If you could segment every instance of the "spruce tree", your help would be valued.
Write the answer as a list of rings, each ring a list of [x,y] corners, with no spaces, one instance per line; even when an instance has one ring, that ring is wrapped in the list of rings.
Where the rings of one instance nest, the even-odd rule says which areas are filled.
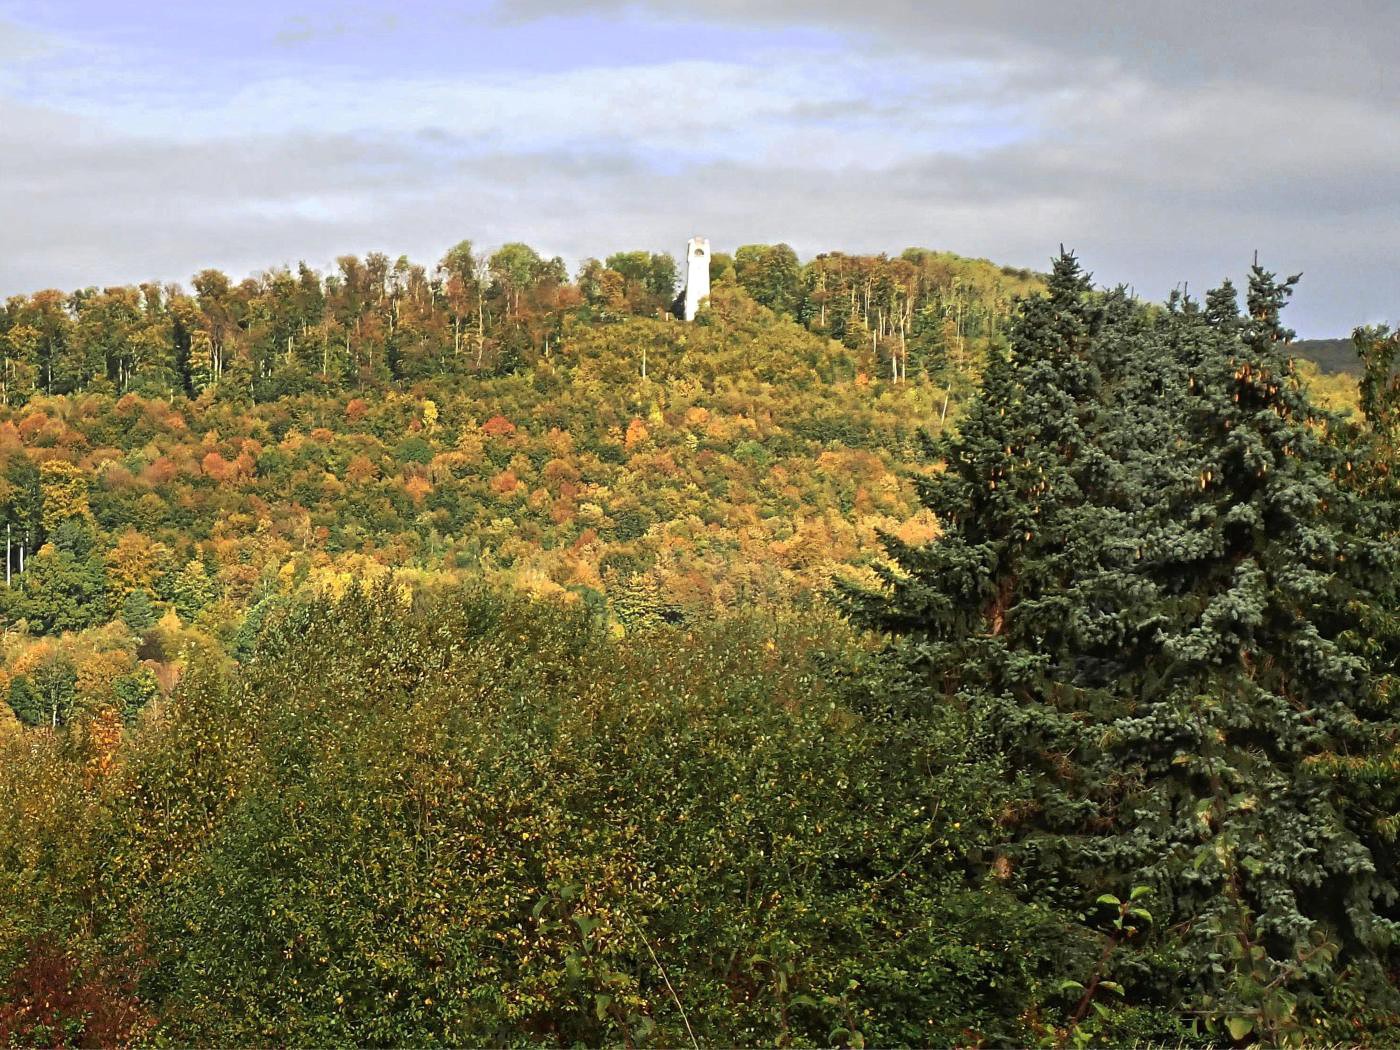
[[[1395,609],[1396,549],[1378,526],[1392,511],[1351,486],[1352,452],[1334,439],[1337,422],[1312,405],[1285,352],[1291,334],[1279,319],[1297,278],[1280,282],[1256,265],[1250,279],[1245,318],[1234,317],[1228,288],[1212,295],[1204,318],[1182,314],[1172,318],[1170,349],[1186,369],[1181,466],[1195,475],[1167,485],[1142,518],[1142,575],[1155,591],[1156,643],[1128,709],[1106,729],[1103,773],[1131,771],[1116,810],[1130,813],[1135,829],[1115,849],[1114,864],[1161,891],[1173,926],[1179,972],[1205,975],[1188,990],[1197,1007],[1241,1031],[1277,1036],[1308,1024],[1339,1034],[1335,991],[1352,986],[1373,998],[1393,994],[1382,974],[1396,930],[1396,854],[1382,827],[1354,809],[1327,766],[1338,753],[1361,759],[1393,752],[1397,721],[1385,682],[1395,666],[1395,646],[1375,647],[1365,627],[1377,610]]]
[[[1116,294],[1093,295],[1070,256],[1060,257],[1047,295],[1021,303],[1009,355],[990,360],[983,389],[920,495],[946,533],[922,549],[889,542],[884,592],[850,596],[857,616],[903,636],[895,650],[917,676],[929,712],[949,702],[969,711],[1006,759],[1011,780],[1002,875],[1010,873],[1025,893],[1075,910],[1108,927],[1104,965],[1086,976],[1070,1017],[1080,1020],[1109,969],[1135,1001],[1167,1005],[1239,1036],[1329,1031],[1347,987],[1378,1002],[1393,992],[1383,976],[1397,931],[1395,817],[1379,792],[1364,806],[1343,790],[1342,766],[1383,776],[1396,747],[1395,635],[1374,628],[1396,610],[1393,496],[1352,485],[1353,460],[1335,421],[1312,406],[1288,359],[1280,312],[1294,285],[1254,268],[1244,318],[1228,285],[1209,295],[1204,309],[1181,295],[1154,312]],[[1110,924],[1132,913],[1137,932]]]

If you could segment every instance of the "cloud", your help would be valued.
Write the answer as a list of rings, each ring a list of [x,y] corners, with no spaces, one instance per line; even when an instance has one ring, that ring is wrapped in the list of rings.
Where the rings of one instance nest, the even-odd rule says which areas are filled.
[[[396,70],[372,77],[346,70],[331,70],[313,78],[280,74],[251,79],[208,95],[130,89],[132,80],[123,69],[109,74],[127,84],[124,94],[92,85],[47,98],[66,112],[134,136],[186,142],[270,133],[387,136],[436,134],[438,143],[474,152],[627,147],[665,159],[667,164],[705,162],[732,156],[808,157],[811,162],[879,166],[914,149],[972,150],[1028,133],[1034,110],[1004,93],[999,71],[967,62],[930,69],[917,63],[870,59],[866,56],[775,51],[758,64],[715,60],[664,60],[649,64],[569,69],[529,75],[466,72],[452,76],[406,75]]]
[[[53,46],[52,41],[44,34],[33,30],[15,22],[0,18],[0,63],[8,64],[32,60],[49,53]]]
[[[1112,62],[1172,86],[1223,78],[1294,87],[1303,84],[1394,99],[1400,82],[1390,71],[1389,55],[1400,29],[1400,8],[1390,0],[1336,0],[1322,5],[1289,0],[1179,0],[1170,7],[1113,0],[978,0],[870,0],[856,5],[843,0],[711,0],[701,5],[682,0],[510,0],[497,6],[497,16],[511,21],[609,10],[616,16],[643,13],[679,21],[722,21],[738,25],[821,27],[861,38],[880,49],[953,57],[970,55],[1019,63],[1034,62],[1066,82],[1075,78],[1084,62]]]
[[[543,68],[488,61],[416,66],[388,59],[363,15],[263,18],[262,44],[234,64],[189,42],[168,65],[111,32],[54,37],[0,79],[0,217],[8,249],[0,258],[0,293],[184,276],[211,264],[238,274],[300,259],[326,266],[338,253],[383,250],[429,263],[462,236],[487,244],[522,239],[572,260],[634,246],[675,251],[698,229],[720,246],[784,239],[806,254],[829,249],[895,252],[913,243],[1042,267],[1060,241],[1077,248],[1098,277],[1157,297],[1185,279],[1196,289],[1243,268],[1255,247],[1270,266],[1306,272],[1293,323],[1307,334],[1329,335],[1396,312],[1394,276],[1400,266],[1400,108],[1369,40],[1309,12],[1274,12],[1267,47],[1249,46],[1261,7],[1249,1],[1204,18],[1194,0],[1158,28],[1135,5],[921,4],[869,1],[858,9],[821,0],[748,6],[717,0],[695,9],[663,0],[621,5],[600,18],[572,0],[528,0],[497,13],[511,23],[433,21],[460,57],[504,51],[534,33],[544,54],[582,57]],[[609,37],[632,33],[685,45],[602,65]],[[400,10],[395,47],[426,31],[411,4]],[[1359,29],[1385,30],[1395,16],[1378,6]],[[318,32],[276,49],[271,36],[302,27]]]
[[[362,6],[338,9],[335,13],[326,12],[291,14],[273,36],[274,43],[291,48],[319,41],[339,41],[358,36],[377,37],[396,29],[400,20],[395,12],[376,11]]]

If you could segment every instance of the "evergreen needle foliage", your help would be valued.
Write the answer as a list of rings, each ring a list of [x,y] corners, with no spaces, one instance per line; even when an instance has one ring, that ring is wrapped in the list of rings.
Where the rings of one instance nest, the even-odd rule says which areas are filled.
[[[1280,312],[1294,285],[1255,267],[1243,317],[1228,284],[1200,304],[1177,296],[1162,310],[1146,309],[1120,293],[1094,294],[1074,257],[1060,256],[1046,294],[1022,304],[1007,353],[990,361],[981,395],[941,453],[947,464],[920,492],[946,533],[924,547],[891,540],[883,592],[850,592],[849,605],[866,623],[892,630],[924,712],[947,704],[969,713],[990,746],[1006,756],[1012,796],[1004,812],[1005,872],[1027,898],[1052,901],[1104,929],[1105,950],[1071,1018],[1082,1021],[1108,976],[1127,1002],[1166,1005],[1231,1038],[1352,1038],[1352,1020],[1395,1011],[1394,987],[1386,980],[1400,929],[1395,821],[1397,551],[1393,492],[1357,484],[1360,450],[1339,421],[1313,407],[1287,360]]]

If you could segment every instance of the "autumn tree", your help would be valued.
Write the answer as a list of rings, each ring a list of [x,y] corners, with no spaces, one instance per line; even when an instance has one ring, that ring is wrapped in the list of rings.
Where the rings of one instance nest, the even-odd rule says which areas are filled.
[[[484,288],[480,279],[479,268],[471,240],[463,240],[448,251],[438,265],[438,271],[443,283],[443,292],[451,321],[453,355],[461,355],[464,336],[474,321],[476,330],[475,336],[478,347],[484,339]]]
[[[738,282],[755,301],[777,312],[791,314],[795,312],[800,288],[800,264],[794,251],[786,244],[771,245],[744,245],[737,250],[734,257],[735,272]]]
[[[89,478],[81,468],[65,460],[51,459],[43,462],[39,469],[39,479],[42,502],[42,523],[45,533],[52,533],[64,522],[74,518],[86,518],[90,515],[89,502]]]

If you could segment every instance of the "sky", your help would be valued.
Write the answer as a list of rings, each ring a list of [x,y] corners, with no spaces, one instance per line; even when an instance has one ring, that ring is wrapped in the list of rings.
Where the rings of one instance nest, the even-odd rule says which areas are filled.
[[[235,3],[0,0],[0,297],[42,289],[181,279],[212,265],[237,277],[302,260],[324,269],[338,255],[378,250],[431,265],[464,237],[485,248],[519,239],[570,262],[638,247],[681,254],[690,235],[708,236],[717,250],[785,240],[805,258],[825,250],[896,253],[915,244],[1044,270],[1061,244],[1076,251],[1097,281],[1160,299],[1180,284],[1200,294],[1227,276],[1240,280],[1255,252],[1269,269],[1304,275],[1288,319],[1303,337],[1345,336],[1356,324],[1400,320],[1400,84],[1391,53],[1400,31],[1397,0],[1179,0],[1172,4],[1096,0],[635,0],[401,0],[395,3],[247,0]]]

